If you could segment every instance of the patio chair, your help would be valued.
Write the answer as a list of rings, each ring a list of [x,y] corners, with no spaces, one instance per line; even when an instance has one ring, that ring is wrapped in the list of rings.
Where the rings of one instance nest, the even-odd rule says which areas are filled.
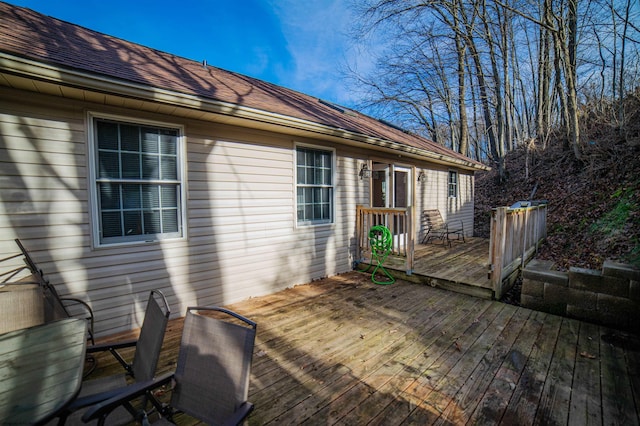
[[[22,278],[16,280],[16,276],[19,276],[21,272],[29,268],[25,265],[19,266],[17,267],[13,266],[9,266],[10,269],[5,269],[5,263],[12,259],[16,258],[22,255],[22,253],[16,253],[18,254],[11,255],[0,260],[0,264],[2,264],[2,272],[0,272],[0,285],[19,283],[35,283],[34,279],[26,279]]]
[[[44,324],[44,306],[41,289],[38,282],[31,275],[28,268],[24,263],[20,264],[18,259],[23,253],[16,253],[0,259],[0,311],[2,315],[0,322],[0,334],[39,325]]]
[[[91,345],[95,344],[93,329],[94,325],[94,315],[92,309],[85,301],[76,298],[60,297],[56,289],[44,276],[43,270],[36,265],[31,256],[19,239],[15,239],[15,241],[21,251],[26,267],[30,272],[33,279],[27,282],[33,283],[37,283],[42,289],[44,300],[44,318],[45,322],[53,321],[64,318],[79,317],[84,318],[88,323],[88,339]]]
[[[442,241],[443,245],[447,244],[451,247],[451,242],[450,235],[455,235],[464,242],[464,234],[463,221],[461,220],[458,222],[445,223],[438,209],[432,209],[423,211],[422,218],[422,227],[424,234],[421,243],[423,244],[427,244],[432,241],[438,240]]]
[[[99,344],[87,347],[87,353],[93,354],[99,352],[109,351],[121,365],[124,370],[123,374],[116,375],[83,381],[80,394],[61,417],[61,423],[65,423],[68,415],[71,424],[79,422],[82,412],[77,410],[87,407],[114,396],[126,389],[128,385],[127,378],[131,377],[136,382],[142,382],[150,380],[154,377],[170,313],[169,306],[163,293],[157,289],[150,292],[143,322],[138,339],[129,340]],[[112,418],[111,424],[126,424],[134,419],[125,410],[117,410],[120,412]],[[135,351],[132,362],[128,363],[118,351],[119,349],[135,347]]]
[[[176,371],[147,382],[138,383],[127,388],[126,392],[94,406],[83,415],[82,420],[86,422],[98,419],[100,424],[111,424],[111,411],[123,405],[141,421],[145,421],[147,417],[145,412],[136,409],[130,401],[144,395],[150,395],[153,390],[170,383],[174,382],[169,406],[161,404],[154,398],[149,398],[161,416],[160,423],[173,422],[173,416],[180,412],[211,425],[241,423],[253,409],[253,404],[247,401],[251,364],[257,325],[253,322],[236,313],[222,308],[210,307],[191,307],[187,309],[177,363]],[[216,317],[202,315],[205,313],[215,313]]]

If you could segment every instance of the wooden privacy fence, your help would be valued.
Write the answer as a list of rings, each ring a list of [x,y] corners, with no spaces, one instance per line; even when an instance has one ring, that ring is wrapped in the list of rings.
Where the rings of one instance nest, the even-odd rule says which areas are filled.
[[[371,208],[357,205],[356,227],[357,249],[357,260],[362,261],[367,259],[371,259],[371,249],[368,236],[369,231],[372,226],[383,225],[389,229],[393,237],[392,255],[406,258],[406,270],[409,275],[413,269],[415,234],[413,220],[411,213],[412,208]]]
[[[547,205],[542,203],[541,205],[517,208],[501,207],[492,210],[489,258],[489,276],[492,283],[495,298],[500,299],[504,293],[508,290],[512,283],[508,278],[516,271],[525,265],[528,260],[536,253],[540,241],[546,237]]]

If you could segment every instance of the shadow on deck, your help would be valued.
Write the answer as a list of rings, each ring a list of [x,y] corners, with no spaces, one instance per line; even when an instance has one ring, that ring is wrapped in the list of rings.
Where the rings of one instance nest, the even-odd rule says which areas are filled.
[[[313,424],[324,425],[384,425],[395,424],[488,425],[576,425],[591,424],[639,425],[640,343],[637,336],[584,322],[399,280],[391,286],[374,285],[367,274],[352,272],[264,296],[253,298],[227,307],[257,322],[258,326],[248,398],[257,407],[248,420],[249,425]],[[182,317],[169,322],[157,374],[174,370],[182,327]],[[108,353],[99,358],[95,376],[123,370]],[[178,425],[196,424],[185,415],[176,418]]]
[[[410,276],[406,274],[405,259],[400,257],[389,257],[383,265],[395,278],[428,285],[478,297],[489,299],[495,298],[488,275],[489,249],[489,239],[466,237],[465,242],[453,241],[450,247],[439,242],[426,244],[416,244],[414,259],[414,268]],[[369,263],[363,263],[357,268],[361,270],[367,269]]]

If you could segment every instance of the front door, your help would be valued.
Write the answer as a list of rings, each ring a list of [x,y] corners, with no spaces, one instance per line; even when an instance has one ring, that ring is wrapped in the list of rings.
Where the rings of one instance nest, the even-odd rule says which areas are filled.
[[[411,204],[411,170],[410,168],[384,163],[374,162],[372,176],[372,207],[405,208]]]
[[[411,204],[411,193],[412,189],[411,184],[411,169],[406,167],[390,164],[375,162],[373,163],[372,184],[372,207],[393,208],[408,208]],[[396,243],[402,244],[406,227],[404,216],[393,215],[389,216],[385,215],[381,217],[383,223],[375,223],[378,225],[383,225],[389,228],[397,241]]]

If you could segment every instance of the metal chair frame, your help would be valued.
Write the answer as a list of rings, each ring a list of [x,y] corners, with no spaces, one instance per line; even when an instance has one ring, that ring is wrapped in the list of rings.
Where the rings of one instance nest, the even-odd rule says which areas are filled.
[[[100,425],[105,424],[111,411],[122,405],[139,421],[146,422],[147,413],[133,406],[132,401],[141,396],[147,395],[157,411],[167,420],[172,421],[175,413],[182,412],[209,424],[241,424],[253,409],[253,405],[247,399],[251,362],[255,339],[257,324],[241,315],[223,308],[213,307],[191,307],[187,310],[176,370],[150,381],[137,383],[128,387],[124,393],[102,402],[83,414],[82,420],[86,422],[98,419]],[[153,389],[174,383],[170,405],[161,404],[151,396]],[[233,413],[223,420],[216,404],[220,395],[229,396],[234,402]],[[235,318],[234,322],[202,315],[207,312],[227,315]],[[235,386],[221,386],[219,380],[231,380]],[[240,372],[239,377],[226,377],[231,371]],[[237,356],[241,356],[240,365],[236,364]],[[206,362],[206,368],[200,368],[201,362]],[[233,366],[229,368],[228,362],[232,362]],[[202,347],[203,342],[209,346]]]

